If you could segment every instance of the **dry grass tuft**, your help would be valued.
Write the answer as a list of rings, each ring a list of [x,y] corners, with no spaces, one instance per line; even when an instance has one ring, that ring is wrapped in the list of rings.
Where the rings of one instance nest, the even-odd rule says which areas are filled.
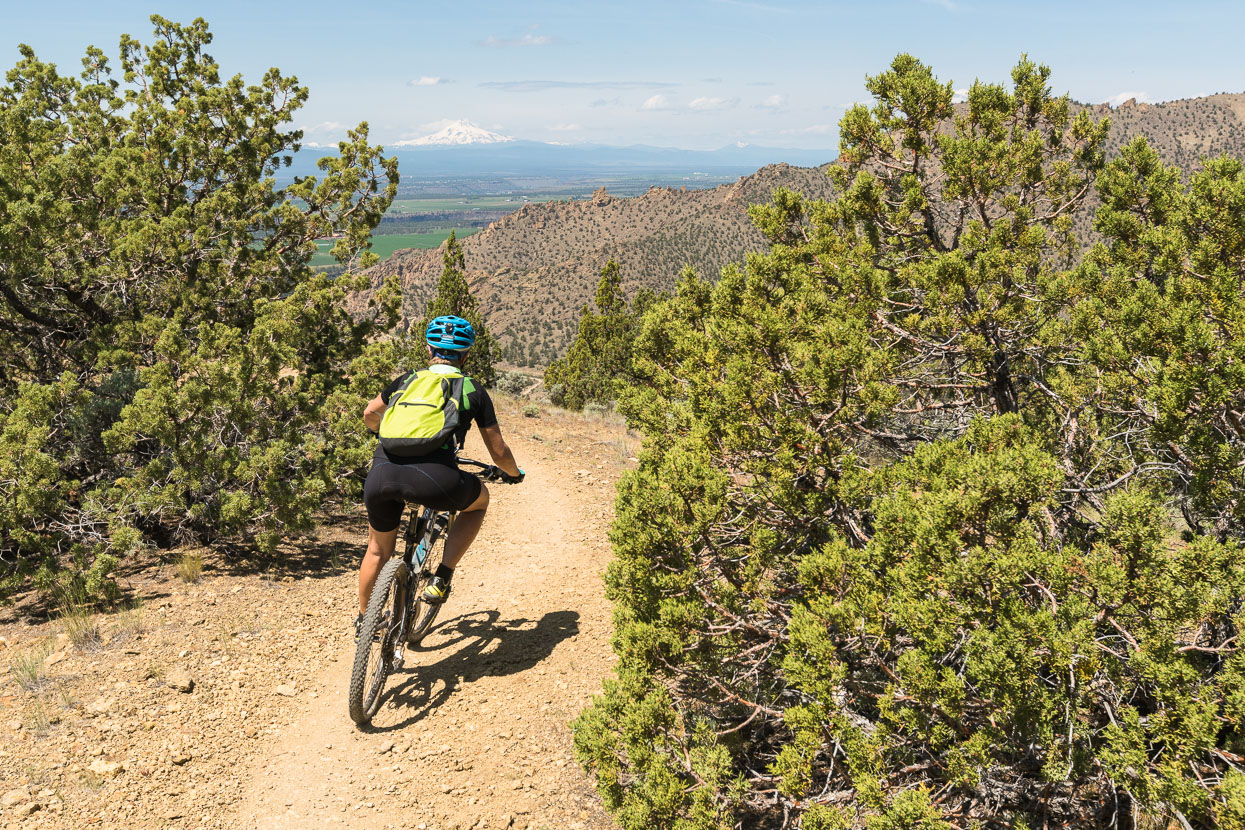
[[[186,551],[178,562],[176,568],[176,574],[184,583],[195,583],[201,578],[204,564],[202,555],[197,551]]]
[[[10,670],[15,680],[22,689],[29,692],[36,691],[46,684],[46,679],[43,674],[43,661],[52,651],[51,642],[45,641],[14,659],[10,665]]]
[[[114,639],[129,639],[138,637],[148,629],[144,615],[144,607],[141,599],[136,599],[121,611],[115,618]]]
[[[76,649],[83,651],[94,649],[101,645],[103,640],[101,629],[92,605],[82,591],[70,591],[63,596],[60,605],[62,628]]]
[[[103,641],[102,633],[98,622],[94,614],[87,608],[79,606],[66,608],[63,612],[62,619],[63,629],[76,649],[83,651],[89,650],[99,647]]]

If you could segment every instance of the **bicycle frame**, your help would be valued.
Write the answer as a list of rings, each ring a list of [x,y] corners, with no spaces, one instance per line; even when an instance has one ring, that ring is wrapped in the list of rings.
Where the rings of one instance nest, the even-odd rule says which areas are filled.
[[[431,508],[422,508],[417,516],[411,518],[408,522],[404,538],[406,542],[405,559],[416,574],[422,570],[432,545],[441,534],[448,532],[453,523],[456,513],[449,511],[438,511]]]

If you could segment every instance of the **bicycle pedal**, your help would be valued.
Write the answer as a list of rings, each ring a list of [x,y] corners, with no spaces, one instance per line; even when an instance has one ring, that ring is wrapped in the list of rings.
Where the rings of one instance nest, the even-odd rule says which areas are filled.
[[[394,671],[401,669],[404,663],[405,649],[403,645],[396,645],[393,650],[392,667]]]

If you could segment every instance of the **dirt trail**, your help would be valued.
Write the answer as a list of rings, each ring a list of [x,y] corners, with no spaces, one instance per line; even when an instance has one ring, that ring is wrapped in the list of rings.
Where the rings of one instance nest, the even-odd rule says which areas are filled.
[[[345,697],[353,651],[354,585],[367,525],[361,510],[259,569],[206,550],[204,579],[189,586],[177,580],[171,563],[152,563],[123,579],[142,606],[135,611],[95,615],[99,640],[75,646],[63,621],[34,622],[21,605],[0,615],[0,828],[211,828],[409,827],[436,830],[479,828],[612,828],[587,777],[573,760],[569,726],[613,667],[610,614],[601,577],[610,555],[606,536],[617,479],[636,445],[618,422],[549,412],[539,419],[523,418],[519,401],[502,398],[497,410],[528,481],[518,486],[493,485],[494,498],[482,534],[461,566],[439,624],[388,683],[385,703],[368,731],[357,730],[348,717]]]
[[[352,649],[342,650],[309,685],[321,693],[304,708],[295,724],[247,774],[250,784],[236,812],[236,826],[262,828],[341,826],[356,828],[414,827],[610,827],[571,756],[567,723],[597,689],[610,660],[608,609],[601,596],[603,555],[598,526],[589,531],[580,519],[588,505],[551,463],[538,458],[522,440],[514,442],[530,478],[520,487],[493,486],[494,497],[485,528],[460,572],[438,625],[389,682],[389,697],[368,731],[358,731],[344,714]]]

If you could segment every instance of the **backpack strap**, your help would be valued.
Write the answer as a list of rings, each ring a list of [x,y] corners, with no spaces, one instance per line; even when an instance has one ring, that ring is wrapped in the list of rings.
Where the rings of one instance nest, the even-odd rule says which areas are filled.
[[[466,376],[446,376],[442,381],[443,389],[447,400],[453,400],[458,407],[460,412],[466,409],[466,400],[464,389]],[[450,441],[445,445],[446,449],[457,451],[460,447],[460,440],[456,431],[450,435]]]
[[[392,401],[403,393],[419,373],[418,370],[410,373],[404,378],[396,390],[390,395],[390,401]]]

